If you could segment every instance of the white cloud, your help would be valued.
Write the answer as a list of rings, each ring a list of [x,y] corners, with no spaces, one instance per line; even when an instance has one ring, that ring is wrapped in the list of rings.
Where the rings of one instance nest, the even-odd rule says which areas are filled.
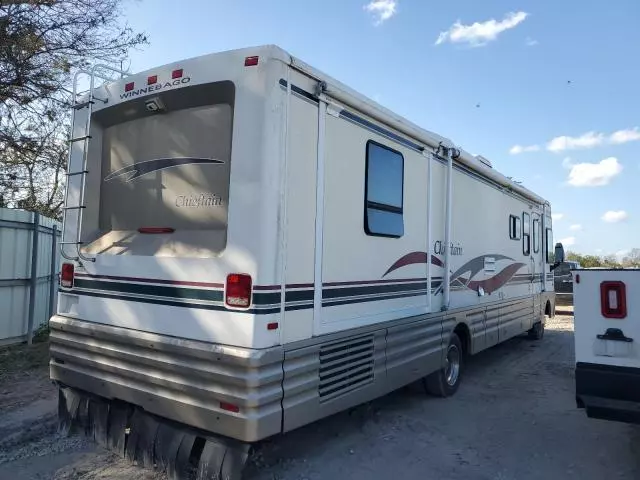
[[[553,214],[552,215],[552,219],[553,221],[557,221],[561,220],[564,216],[564,214],[562,213],[555,213]]]
[[[618,145],[634,141],[640,141],[640,127],[625,129],[616,131],[608,135],[600,132],[591,131],[583,134],[577,137],[563,136],[556,137],[549,141],[546,148],[550,151],[555,152],[559,152],[569,150],[585,149],[592,148],[606,144]]]
[[[582,225],[578,224],[574,224],[569,227],[569,230],[574,231],[581,231],[582,229]]]
[[[633,141],[637,141],[640,140],[640,129],[637,127],[631,129],[621,130],[617,131],[611,134],[609,138],[609,142],[613,144],[621,144]]]
[[[601,217],[604,222],[611,223],[617,223],[625,220],[628,218],[628,214],[623,210],[617,211],[608,211]]]
[[[591,148],[603,144],[605,140],[604,134],[591,131],[584,134],[578,137],[561,136],[553,138],[547,145],[547,150],[554,152],[558,152],[566,150],[571,150],[583,148]]]
[[[540,147],[537,145],[522,146],[520,145],[514,145],[509,151],[510,154],[515,155],[527,152],[532,152],[539,151]]]
[[[623,167],[615,157],[608,157],[597,163],[585,163],[571,164],[568,181],[569,184],[576,187],[588,187],[603,186],[609,184],[612,179],[621,173]]]
[[[572,246],[575,245],[576,241],[576,238],[572,236],[562,239],[560,239],[560,243],[562,243],[564,247]]]
[[[397,0],[371,0],[368,4],[364,6],[364,9],[374,15],[374,24],[379,25],[394,16],[397,12]]]
[[[446,31],[440,33],[435,43],[437,45],[447,42],[454,43],[465,43],[474,46],[482,46],[497,39],[498,35],[505,31],[514,28],[521,23],[527,18],[528,13],[520,11],[506,14],[502,20],[491,19],[484,22],[478,22],[468,25],[464,25],[458,20]]]
[[[539,44],[538,40],[536,40],[530,37],[527,37],[525,41],[526,46],[535,46]]]

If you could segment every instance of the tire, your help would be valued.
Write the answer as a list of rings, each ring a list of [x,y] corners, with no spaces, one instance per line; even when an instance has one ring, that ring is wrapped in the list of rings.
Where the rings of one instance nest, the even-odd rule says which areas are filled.
[[[435,372],[423,379],[425,390],[431,395],[441,397],[449,397],[455,394],[461,382],[463,369],[463,357],[464,353],[461,342],[457,334],[453,333],[450,339],[447,349],[447,363],[443,368]]]
[[[528,332],[528,338],[534,340],[541,340],[544,336],[545,327],[543,323],[544,322],[538,322],[533,325],[533,326]]]

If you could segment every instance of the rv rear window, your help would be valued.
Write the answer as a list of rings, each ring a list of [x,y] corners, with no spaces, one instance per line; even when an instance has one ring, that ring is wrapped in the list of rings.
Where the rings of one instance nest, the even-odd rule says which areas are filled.
[[[509,233],[510,239],[515,240],[520,240],[521,236],[521,222],[519,217],[513,215],[509,215]]]
[[[402,154],[378,143],[369,140],[366,147],[366,169],[365,190],[364,223],[365,232],[369,235],[397,238],[404,234],[403,213],[403,173],[404,160]]]
[[[530,233],[530,214],[523,212],[522,218],[523,228],[522,240],[523,244],[523,255],[530,255],[531,250]]]

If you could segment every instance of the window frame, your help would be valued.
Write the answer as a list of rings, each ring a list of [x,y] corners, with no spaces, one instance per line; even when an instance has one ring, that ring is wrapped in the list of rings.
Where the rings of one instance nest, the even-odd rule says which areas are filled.
[[[516,241],[520,240],[522,231],[521,226],[521,220],[519,216],[513,215],[509,215],[509,238]],[[512,229],[512,221],[513,222],[515,233]]]
[[[365,143],[365,167],[364,204],[363,221],[364,231],[366,235],[370,236],[388,238],[400,238],[404,236],[404,208],[405,160],[404,156],[401,152],[374,140],[370,139]],[[368,200],[369,190],[369,152],[370,144],[400,156],[401,162],[401,207],[390,205],[382,204]],[[383,233],[372,231],[369,226],[368,213],[369,208],[395,214],[401,216],[402,224],[402,234]]]
[[[540,219],[538,218],[534,218],[532,223],[533,223],[532,227],[533,231],[532,233],[533,237],[533,252],[535,253],[539,253],[540,251],[540,238],[541,234],[540,229]]]
[[[523,211],[522,216],[522,247],[523,255],[528,256],[531,254],[531,217],[529,213]],[[525,216],[528,219],[525,223]],[[526,227],[526,234],[525,231],[525,226]]]

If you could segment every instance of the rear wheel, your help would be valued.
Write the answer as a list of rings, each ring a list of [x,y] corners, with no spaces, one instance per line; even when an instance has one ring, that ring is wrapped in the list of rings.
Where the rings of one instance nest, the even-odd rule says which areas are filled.
[[[442,397],[448,397],[453,395],[457,390],[461,381],[463,366],[463,350],[461,341],[457,334],[453,333],[446,351],[446,358],[444,367],[428,376],[423,380],[426,391],[432,395]]]

